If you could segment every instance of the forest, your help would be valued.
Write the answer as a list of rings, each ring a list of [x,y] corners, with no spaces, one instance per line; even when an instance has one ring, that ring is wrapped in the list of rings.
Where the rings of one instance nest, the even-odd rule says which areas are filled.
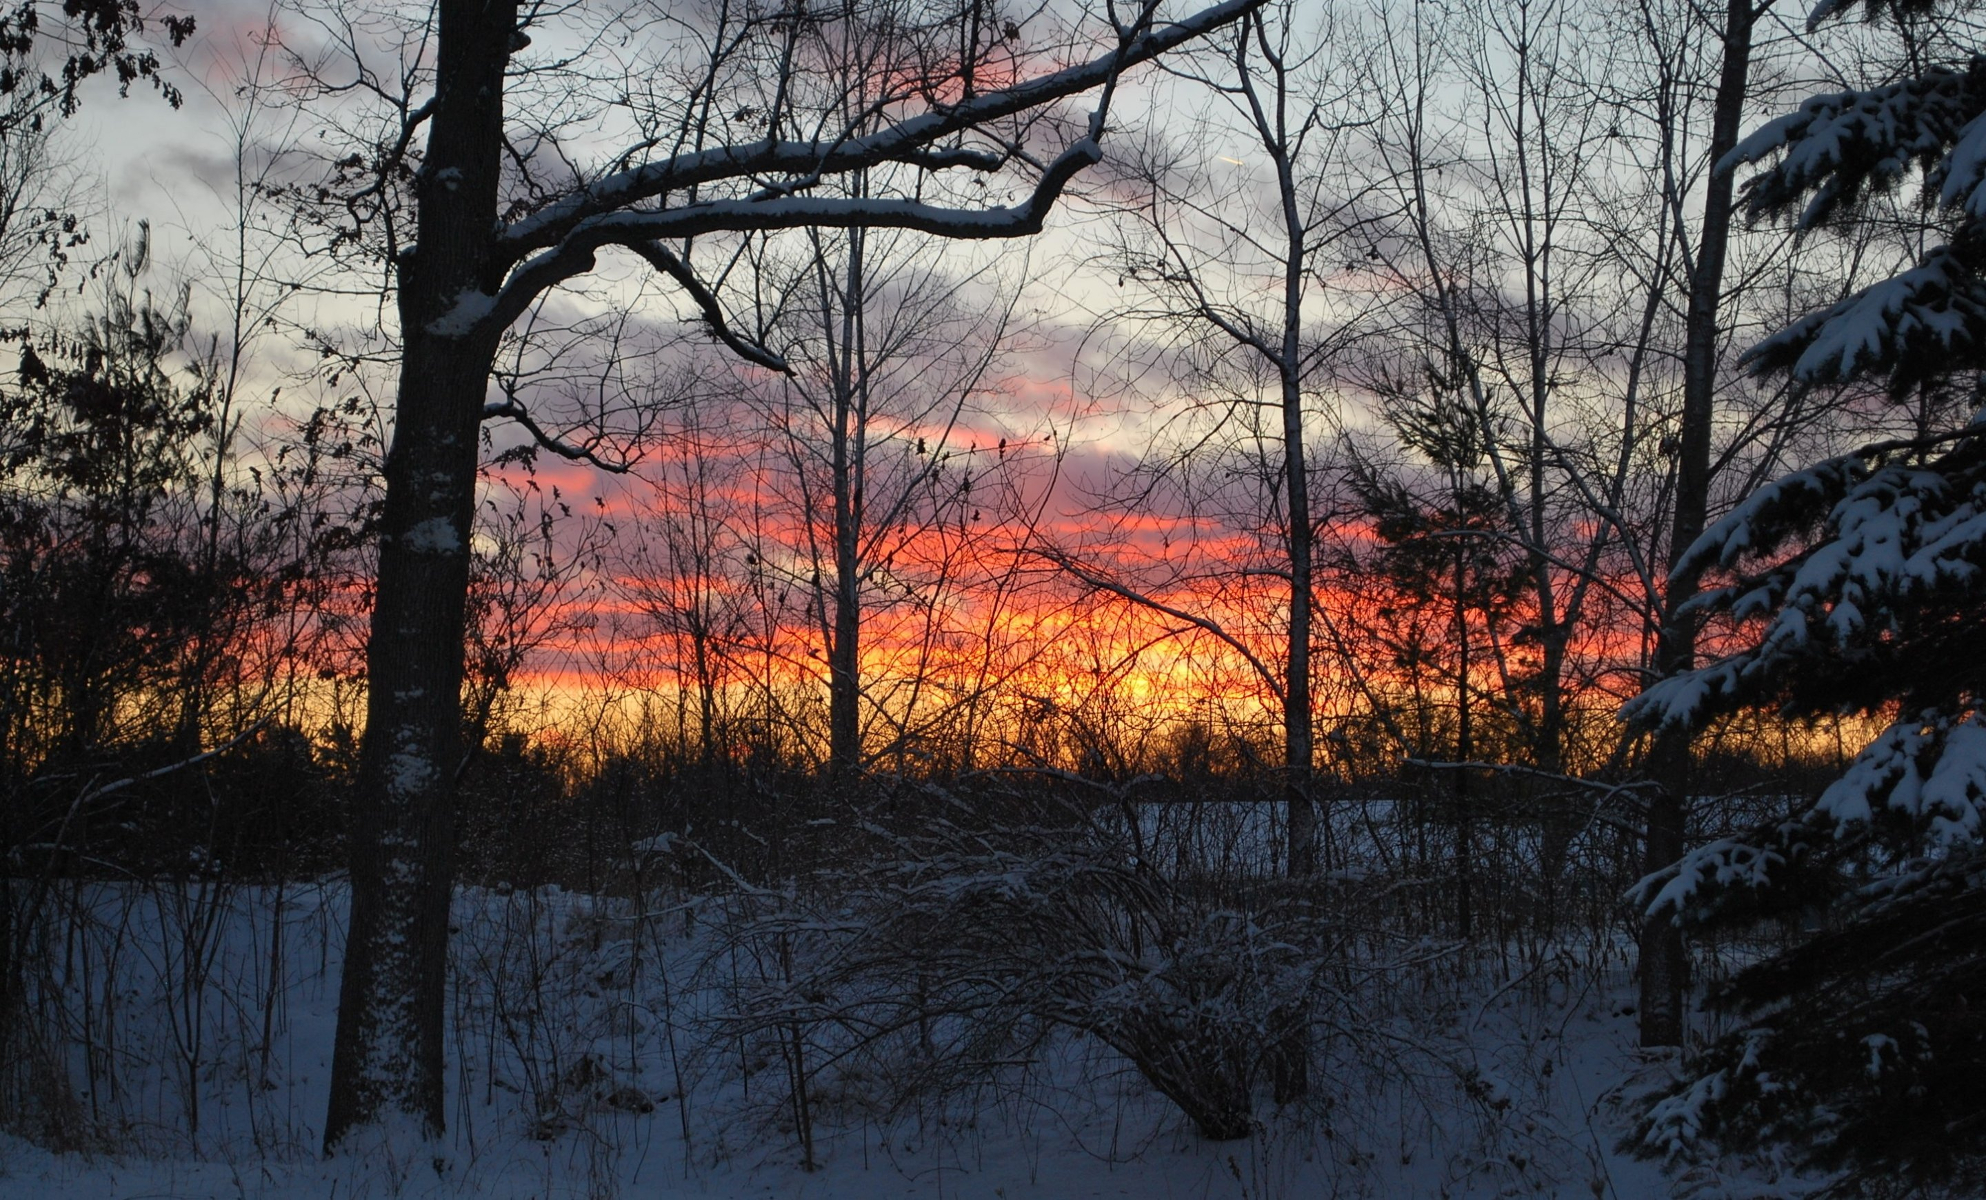
[[[1968,0],[40,0],[4,0],[0,21],[0,1198],[732,1197],[1969,1197],[1986,1190],[1986,330],[1986,17]]]

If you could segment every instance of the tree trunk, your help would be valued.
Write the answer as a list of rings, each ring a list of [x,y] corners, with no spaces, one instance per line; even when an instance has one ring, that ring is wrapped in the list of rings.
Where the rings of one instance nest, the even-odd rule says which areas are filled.
[[[1317,813],[1313,795],[1314,743],[1311,682],[1314,534],[1310,512],[1302,386],[1301,304],[1304,293],[1306,254],[1305,225],[1297,204],[1297,188],[1284,134],[1283,96],[1278,89],[1275,134],[1264,138],[1277,170],[1286,243],[1281,345],[1278,365],[1284,459],[1283,470],[1288,516],[1287,550],[1291,577],[1284,706],[1288,874],[1295,879],[1314,874],[1317,868]]]
[[[1462,542],[1458,539],[1455,564],[1455,618],[1458,643],[1457,692],[1457,764],[1466,764],[1473,756],[1472,713],[1469,696],[1470,648],[1467,614],[1466,555]],[[1454,796],[1457,845],[1456,862],[1457,870],[1458,934],[1465,941],[1472,940],[1474,932],[1473,892],[1473,832],[1471,819],[1468,770],[1458,765],[1454,773]]]
[[[860,766],[860,537],[864,516],[863,476],[867,413],[862,394],[867,368],[863,335],[863,307],[866,302],[864,234],[858,229],[851,231],[846,287],[842,295],[842,343],[832,382],[834,413],[833,444],[834,555],[835,581],[832,642],[829,648],[830,692],[830,774],[838,780],[847,780]]]
[[[834,598],[833,633],[829,664],[830,678],[829,715],[830,733],[830,773],[837,779],[848,779],[860,766],[860,676],[859,663],[861,620],[859,596],[857,590],[857,563],[854,529],[836,529],[836,582]]]
[[[1715,166],[1736,145],[1747,88],[1753,28],[1757,14],[1750,0],[1728,0],[1721,73],[1714,103],[1704,215],[1688,300],[1684,357],[1684,390],[1675,509],[1669,547],[1670,578],[1656,650],[1657,677],[1668,678],[1694,664],[1695,624],[1679,610],[1698,590],[1694,574],[1672,574],[1684,553],[1703,531],[1707,522],[1719,306],[1733,207],[1732,174]],[[1640,948],[1640,1042],[1644,1047],[1679,1046],[1683,1040],[1686,962],[1680,932],[1667,916],[1644,920]],[[1686,801],[1690,785],[1691,754],[1688,734],[1667,729],[1657,734],[1650,767],[1659,789],[1650,803],[1643,870],[1650,874],[1676,861],[1684,853]]]
[[[1313,592],[1312,573],[1312,531],[1309,511],[1299,395],[1293,383],[1285,384],[1285,471],[1288,481],[1290,569],[1291,578],[1285,709],[1286,745],[1285,751],[1288,852],[1288,873],[1295,879],[1315,873],[1317,866],[1317,813],[1313,796],[1314,752],[1310,667]]]
[[[443,1036],[447,930],[453,878],[453,787],[461,757],[464,618],[481,418],[496,340],[444,321],[464,295],[489,291],[503,113],[503,76],[516,26],[516,0],[444,0],[439,4],[437,82],[426,157],[418,182],[418,244],[397,261],[403,354],[392,449],[387,457],[376,596],[368,652],[367,721],[350,837],[351,909],[325,1130],[327,1154],[356,1128],[412,1117],[430,1137],[443,1129]]]
[[[1309,502],[1307,451],[1302,392],[1302,314],[1306,261],[1305,223],[1297,205],[1297,188],[1288,148],[1284,90],[1278,86],[1272,127],[1259,112],[1257,118],[1277,171],[1285,245],[1282,335],[1278,358],[1283,451],[1283,479],[1288,515],[1287,549],[1290,584],[1284,702],[1287,875],[1295,881],[1317,874],[1318,818],[1314,794],[1314,737],[1311,683],[1314,535]],[[1270,1017],[1277,1028],[1269,1061],[1274,1100],[1279,1104],[1294,1102],[1309,1094],[1309,1005],[1305,997],[1279,1004]],[[1200,1120],[1202,1133],[1210,1137],[1247,1135],[1212,1130],[1206,1120]],[[1259,32],[1259,14],[1248,23]]]

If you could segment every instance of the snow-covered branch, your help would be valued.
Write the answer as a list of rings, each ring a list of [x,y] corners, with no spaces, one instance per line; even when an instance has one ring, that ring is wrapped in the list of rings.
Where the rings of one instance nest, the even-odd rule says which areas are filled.
[[[1040,232],[1048,214],[1076,174],[1101,160],[1101,148],[1093,137],[1080,138],[1048,167],[1024,204],[983,209],[950,208],[915,199],[790,196],[706,202],[666,210],[614,212],[586,221],[556,247],[542,252],[519,266],[495,297],[465,296],[457,307],[473,313],[473,328],[492,338],[523,314],[546,290],[593,267],[598,250],[613,245],[641,247],[663,239],[683,238],[718,232],[758,232],[802,228],[900,228],[948,238],[975,240],[1022,238]]]
[[[937,108],[868,135],[830,141],[770,139],[706,149],[610,174],[564,199],[510,225],[498,236],[501,247],[513,259],[560,244],[584,222],[656,197],[725,180],[794,174],[817,176],[842,173],[891,162],[907,162],[929,169],[960,167],[984,171],[1000,165],[1005,157],[967,148],[939,148],[941,140],[1100,86],[1125,71],[1256,10],[1265,0],[1225,0],[1178,21],[1129,36],[1116,47],[1085,62],[955,104]]]

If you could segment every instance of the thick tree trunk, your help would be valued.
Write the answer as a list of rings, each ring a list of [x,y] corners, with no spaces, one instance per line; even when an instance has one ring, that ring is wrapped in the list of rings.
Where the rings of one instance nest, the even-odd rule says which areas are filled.
[[[1733,179],[1715,166],[1736,145],[1747,88],[1755,11],[1752,0],[1728,0],[1721,72],[1713,110],[1704,214],[1688,299],[1684,356],[1684,390],[1676,498],[1669,550],[1671,571],[1705,527],[1708,512],[1711,439],[1718,338],[1718,311],[1733,208]],[[1679,1046],[1683,1041],[1686,964],[1680,931],[1667,916],[1644,920],[1640,948],[1640,1042],[1644,1047]],[[1649,806],[1644,868],[1649,874],[1676,861],[1684,853],[1686,801],[1690,785],[1691,755],[1688,734],[1667,730],[1657,735],[1650,766],[1658,789]],[[1693,665],[1696,630],[1680,609],[1698,590],[1694,575],[1671,576],[1664,604],[1655,665],[1659,677],[1669,677]]]
[[[460,765],[463,628],[480,420],[497,341],[516,307],[497,305],[509,262],[497,260],[499,163],[504,150],[504,78],[511,54],[524,44],[517,22],[520,0],[435,0],[435,96],[407,119],[429,127],[416,188],[417,246],[395,260],[403,346],[393,450],[389,453],[369,662],[368,714],[351,839],[352,908],[325,1133],[327,1151],[359,1127],[416,1121],[430,1135],[443,1125],[442,1049],[447,918],[452,881],[453,787]],[[1088,139],[1061,156],[1023,208],[957,216],[936,207],[879,202],[873,213],[807,211],[773,200],[734,220],[705,213],[711,228],[768,229],[865,219],[957,237],[1019,236],[1038,230],[1040,213],[1098,152]],[[1177,25],[1092,64],[976,110],[988,120],[1115,78],[1118,71],[1242,15],[1246,6],[1208,10],[1206,23]],[[614,235],[547,248],[511,279],[505,299],[519,305],[593,266],[593,248],[697,232],[697,220],[666,228],[637,221]],[[728,163],[706,156],[660,195],[630,175],[580,208],[654,217],[684,185],[757,176],[752,150]],[[900,151],[878,148],[881,160],[900,161],[945,135],[942,122],[921,135],[909,124]],[[813,166],[830,175],[859,168],[844,143]],[[776,175],[793,164],[775,154],[763,161]],[[556,222],[537,231],[559,240]]]
[[[438,17],[438,79],[426,158],[418,183],[418,246],[397,263],[403,354],[392,449],[387,458],[376,597],[368,655],[368,710],[350,841],[351,910],[325,1131],[327,1153],[358,1127],[415,1119],[430,1137],[443,1128],[443,1034],[447,928],[452,887],[453,788],[461,757],[464,617],[480,426],[495,338],[456,318],[462,298],[487,291],[502,139],[503,75],[516,27],[516,0],[441,0]]]

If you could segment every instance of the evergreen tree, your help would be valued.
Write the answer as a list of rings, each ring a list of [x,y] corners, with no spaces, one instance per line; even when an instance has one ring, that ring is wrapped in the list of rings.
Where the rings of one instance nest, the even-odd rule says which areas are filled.
[[[1945,239],[1910,268],[1797,321],[1748,352],[1751,367],[1814,387],[1873,382],[1961,415],[1942,428],[1921,421],[1918,435],[1827,460],[1761,488],[1697,539],[1676,570],[1722,574],[1692,605],[1699,614],[1727,622],[1737,648],[1652,687],[1625,710],[1643,729],[1692,728],[1733,707],[1774,706],[1787,716],[1858,713],[1887,721],[1838,779],[1782,823],[1702,847],[1642,883],[1638,900],[1685,925],[1796,914],[1820,931],[1741,972],[1710,999],[1741,1022],[1650,1110],[1641,1132],[1650,1153],[1781,1145],[1802,1165],[1834,1172],[1839,1192],[1979,1194],[1986,1180],[1986,912],[1986,712],[1986,414],[1979,413],[1986,360],[1986,56],[1968,52],[1885,86],[1815,97],[1742,141],[1719,169],[1772,160],[1742,191],[1752,215],[1788,217],[1802,230],[1860,219],[1873,199],[1920,174],[1929,211]],[[1914,21],[1929,5],[1868,0],[1867,17]],[[1842,17],[1856,5],[1822,0],[1812,22]]]

